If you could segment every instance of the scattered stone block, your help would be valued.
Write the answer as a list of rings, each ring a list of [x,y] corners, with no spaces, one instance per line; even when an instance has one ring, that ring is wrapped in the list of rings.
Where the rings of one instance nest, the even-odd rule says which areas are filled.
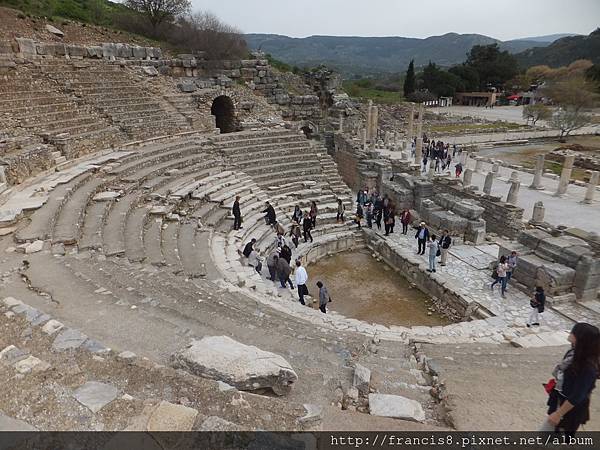
[[[24,314],[27,321],[32,322],[42,315],[40,311],[28,305],[22,303],[22,304],[14,306],[11,310],[17,314]]]
[[[200,426],[198,431],[211,431],[215,432],[234,431],[240,431],[243,429],[236,424],[216,416],[209,416]]]
[[[158,76],[158,72],[156,68],[152,66],[144,66],[143,65],[142,70],[144,73],[145,74],[152,77]]]
[[[101,192],[97,194],[93,197],[93,200],[98,202],[111,201],[115,200],[120,197],[120,193],[118,192],[111,191],[107,191],[105,192]]]
[[[369,393],[371,374],[371,370],[359,364],[356,364],[354,372],[353,382],[353,386],[356,387],[361,394],[366,395]]]
[[[68,328],[60,332],[55,339],[52,345],[52,349],[56,351],[62,351],[74,349],[78,348],[87,340],[87,336],[79,331],[79,330]]]
[[[44,245],[44,242],[40,240],[37,240],[32,243],[27,245],[25,248],[25,252],[26,254],[30,254],[38,252],[42,250]]]
[[[313,424],[318,423],[322,421],[322,415],[323,409],[320,405],[312,404],[303,404],[304,407],[307,413],[303,417],[299,418],[299,422],[303,424]]]
[[[33,372],[42,372],[47,370],[50,368],[50,364],[37,358],[33,356],[28,356],[28,357],[15,363],[14,366],[17,371],[22,374],[25,374]]]
[[[36,428],[21,420],[15,419],[0,413],[0,432],[6,432],[10,431],[17,432],[26,432],[37,431]],[[10,442],[10,440],[7,441]]]
[[[64,38],[64,33],[60,30],[53,26],[49,24],[46,24],[45,27],[47,31],[54,35],[62,38],[63,36]]]
[[[0,353],[0,362],[11,365],[27,357],[27,353],[21,350],[13,345],[9,345],[3,349]]]
[[[84,342],[82,348],[92,353],[106,353],[110,351],[110,349],[106,347],[99,342],[95,340],[91,339],[89,339]]]
[[[43,332],[49,335],[51,335],[57,332],[63,328],[64,328],[64,325],[60,322],[54,319],[50,319],[42,328]]]
[[[35,43],[33,39],[23,38],[16,38],[17,43],[19,52],[20,53],[24,55],[35,55],[36,53],[36,47]]]
[[[92,381],[86,383],[74,392],[73,397],[80,403],[95,413],[99,411],[105,406],[116,398],[119,390],[114,386],[108,384]]]
[[[369,409],[371,415],[386,417],[390,417],[421,422],[425,421],[425,414],[421,405],[419,402],[401,396],[384,394],[369,394]]]
[[[153,412],[148,421],[147,428],[148,431],[178,431],[180,432],[191,431],[198,413],[195,409],[180,405],[173,404],[166,401],[162,401]]]
[[[122,351],[116,358],[122,361],[130,362],[136,358],[137,356],[136,354],[130,351]]]
[[[23,304],[23,302],[19,300],[12,297],[7,297],[3,299],[3,301],[4,305],[8,308],[11,308],[15,306]]]
[[[262,350],[256,347],[242,344],[226,336],[209,336],[193,342],[186,348],[172,355],[172,363],[175,367],[185,369],[196,375],[222,381],[242,390],[254,390],[270,388],[278,395],[284,395],[290,391],[294,382],[299,378],[288,362],[282,357],[273,353]]]

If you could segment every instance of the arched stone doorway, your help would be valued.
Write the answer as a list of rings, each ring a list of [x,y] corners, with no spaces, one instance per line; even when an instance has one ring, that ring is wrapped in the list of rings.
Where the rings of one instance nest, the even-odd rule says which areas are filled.
[[[214,99],[211,108],[211,114],[215,116],[216,127],[220,129],[221,133],[228,133],[236,131],[235,108],[232,99],[224,94]]]

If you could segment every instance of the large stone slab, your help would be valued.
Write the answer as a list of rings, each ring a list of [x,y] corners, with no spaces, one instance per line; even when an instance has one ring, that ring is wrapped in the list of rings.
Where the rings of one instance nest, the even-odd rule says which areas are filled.
[[[105,406],[116,398],[119,390],[114,386],[107,384],[93,381],[89,381],[79,388],[73,393],[73,397],[80,403],[90,409],[93,413],[97,413],[99,411]]]
[[[384,394],[369,394],[369,409],[371,415],[386,417],[390,417],[421,422],[425,421],[425,414],[421,405],[419,402],[401,396]]]
[[[148,421],[147,426],[147,431],[177,431],[182,432],[187,431],[191,431],[199,411],[182,405],[173,404],[166,401],[162,401],[153,412]]]
[[[353,386],[356,387],[361,394],[366,395],[369,393],[370,384],[371,376],[371,370],[365,367],[360,364],[356,364],[354,372],[353,381]]]
[[[226,336],[209,336],[192,342],[188,347],[172,355],[172,362],[175,367],[183,368],[196,375],[224,382],[241,390],[254,390],[266,388],[270,388],[278,395],[283,395],[289,392],[293,384],[298,379],[297,375],[289,363],[282,356],[240,343]]]
[[[57,351],[61,351],[79,348],[87,339],[87,336],[79,331],[74,329],[67,328],[60,332],[55,339],[52,346],[53,350]]]
[[[26,432],[37,431],[36,428],[21,420],[10,417],[0,413],[0,432]],[[9,443],[10,441],[9,436],[3,436],[3,444],[10,448]]]

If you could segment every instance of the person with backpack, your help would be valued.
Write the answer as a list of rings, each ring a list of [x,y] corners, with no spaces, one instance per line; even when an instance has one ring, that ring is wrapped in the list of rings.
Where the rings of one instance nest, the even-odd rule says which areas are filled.
[[[452,240],[449,235],[449,230],[445,229],[439,241],[440,259],[440,266],[446,266],[447,258],[449,249],[452,243]]]
[[[506,256],[502,255],[497,266],[495,270],[496,277],[495,281],[491,285],[491,290],[493,291],[494,286],[500,282],[501,288],[501,294],[503,298],[505,297],[506,287],[507,286],[506,281],[506,276],[508,269],[508,265]]]
[[[332,301],[331,300],[330,297],[326,288],[320,280],[316,284],[319,289],[319,308],[322,313],[327,313],[326,309],[328,302]]]
[[[543,287],[537,286],[534,294],[530,302],[531,310],[527,324],[526,324],[528,328],[532,326],[539,326],[539,315],[544,312],[545,305],[546,299]]]
[[[564,356],[561,362],[557,365],[552,373],[553,377],[544,387],[549,395],[547,417],[539,431],[550,433],[562,432],[566,435],[573,437],[581,425],[586,424],[590,418],[590,401],[596,382],[600,375],[600,331],[597,327],[587,323],[580,322],[574,325],[568,338],[571,348]]]

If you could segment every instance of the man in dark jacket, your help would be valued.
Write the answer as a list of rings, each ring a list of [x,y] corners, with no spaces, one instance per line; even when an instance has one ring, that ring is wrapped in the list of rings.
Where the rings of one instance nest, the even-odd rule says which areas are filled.
[[[451,245],[452,241],[449,235],[449,230],[444,230],[442,235],[439,241],[440,257],[441,255],[440,266],[446,266],[448,252]]]
[[[274,209],[272,205],[267,201],[266,204],[266,209],[261,212],[266,213],[264,217],[267,225],[274,225],[276,222],[276,214]]]
[[[416,233],[415,237],[418,241],[418,254],[424,255],[426,247],[426,244],[429,238],[429,231],[427,227],[425,222],[421,222],[419,227]]]
[[[240,206],[239,202],[240,198],[240,196],[236,196],[232,209],[232,213],[234,217],[234,221],[233,228],[234,230],[238,230],[243,227],[241,227],[242,220]]]
[[[254,249],[253,247],[256,242],[256,238],[252,238],[250,242],[248,242],[244,248],[243,252],[242,252],[245,257],[248,258]]]

